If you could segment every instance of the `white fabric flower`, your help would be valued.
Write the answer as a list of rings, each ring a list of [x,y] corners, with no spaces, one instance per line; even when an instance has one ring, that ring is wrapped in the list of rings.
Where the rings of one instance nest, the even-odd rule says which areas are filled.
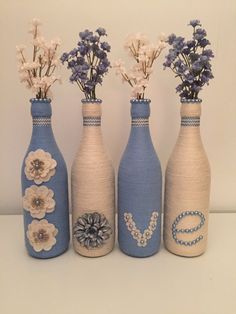
[[[147,239],[146,239],[142,237],[139,239],[138,240],[137,245],[140,247],[145,247],[147,244]]]
[[[151,230],[147,229],[145,229],[143,233],[143,237],[146,239],[151,239],[153,232]]]
[[[36,252],[40,252],[43,250],[48,251],[52,249],[52,248],[56,243],[56,238],[55,238],[58,233],[58,229],[56,228],[54,224],[49,223],[46,219],[42,219],[44,220],[34,220],[28,225],[28,229],[26,234],[30,244]]]
[[[44,217],[46,213],[52,213],[55,209],[55,205],[56,203],[54,199],[53,200],[54,192],[50,189],[49,189],[45,186],[41,186],[39,187],[35,185],[32,185],[32,186],[26,189],[25,192],[23,199],[23,208],[30,213],[33,218],[37,218],[40,219]]]
[[[138,240],[142,238],[142,234],[141,234],[140,230],[139,230],[135,228],[135,229],[131,231],[131,233],[132,235],[135,240]]]
[[[35,183],[38,184],[49,181],[51,177],[55,175],[57,163],[51,156],[51,154],[41,149],[37,149],[39,150],[29,152],[29,153],[25,160],[25,167],[24,171],[26,176],[28,180],[34,180]]]

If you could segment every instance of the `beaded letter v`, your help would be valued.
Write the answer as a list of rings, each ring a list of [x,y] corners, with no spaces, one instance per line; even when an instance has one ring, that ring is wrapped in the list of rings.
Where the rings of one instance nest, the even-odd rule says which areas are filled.
[[[124,218],[127,228],[131,234],[133,238],[137,241],[137,245],[140,247],[144,247],[147,245],[148,241],[152,237],[153,233],[156,228],[158,217],[158,213],[157,211],[153,211],[151,216],[148,228],[144,230],[143,234],[136,226],[135,221],[134,223],[133,217],[131,213],[124,213]]]

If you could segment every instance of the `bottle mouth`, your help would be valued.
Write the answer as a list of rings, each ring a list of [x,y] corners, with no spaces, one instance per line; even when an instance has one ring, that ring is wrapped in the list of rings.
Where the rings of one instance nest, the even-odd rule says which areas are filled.
[[[145,99],[131,99],[130,102],[132,104],[136,104],[141,103],[139,104],[143,103],[142,104],[145,103],[149,104],[151,101],[152,100],[148,99],[144,98]]]
[[[202,101],[203,100],[199,98],[193,99],[181,98],[180,101],[182,104],[187,104],[185,103],[190,104],[199,103],[199,105]]]
[[[86,99],[82,99],[81,102],[84,104],[90,104],[88,103],[97,104],[101,104],[102,102],[102,100],[100,99],[95,98],[97,99],[90,99],[84,98]]]
[[[44,103],[51,103],[51,99],[49,98],[39,98],[41,99],[35,98],[31,98],[30,101],[31,103],[35,102]]]

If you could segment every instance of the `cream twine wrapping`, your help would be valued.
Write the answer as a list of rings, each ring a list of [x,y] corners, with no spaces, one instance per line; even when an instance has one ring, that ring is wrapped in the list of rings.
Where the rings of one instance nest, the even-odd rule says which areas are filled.
[[[88,249],[80,245],[77,240],[73,237],[73,243],[75,251],[85,256],[92,257],[102,256],[108,253],[113,249],[115,237],[115,177],[113,168],[111,162],[108,158],[104,148],[102,137],[101,126],[84,126],[83,133],[79,149],[72,166],[72,220],[73,226],[78,217],[86,213],[98,212],[105,215],[112,229],[112,233],[109,239],[105,241],[104,245],[99,248]],[[97,103],[86,103],[82,105],[83,117],[101,117],[101,105]]]
[[[175,254],[188,257],[201,255],[205,251],[207,242],[208,220],[208,212],[210,189],[210,169],[208,161],[201,139],[199,126],[181,126],[179,136],[173,152],[168,162],[165,178],[164,224],[164,244],[169,251]],[[201,113],[201,107],[200,103],[195,103],[189,104],[183,103],[181,107],[181,117],[200,117]],[[205,219],[204,223],[197,231],[193,230],[200,224],[200,217],[197,215],[187,215],[177,221],[176,228],[173,224],[177,217],[182,213],[188,211],[199,211],[204,215]],[[184,245],[176,242],[173,236],[173,229],[192,229],[192,231],[177,232],[176,237],[178,240],[189,243],[199,237],[202,239],[195,244],[189,245]]]

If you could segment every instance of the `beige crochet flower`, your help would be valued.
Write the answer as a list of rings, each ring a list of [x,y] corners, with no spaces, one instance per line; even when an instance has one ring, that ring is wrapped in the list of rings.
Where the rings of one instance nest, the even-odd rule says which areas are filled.
[[[57,164],[57,163],[51,156],[51,154],[41,149],[37,149],[39,150],[29,152],[28,156],[25,160],[25,174],[28,180],[34,180],[35,183],[38,184],[49,181],[51,177],[55,174],[55,168]]]
[[[36,252],[39,252],[43,250],[48,251],[52,249],[52,248],[56,243],[56,238],[55,238],[58,232],[58,230],[54,225],[50,223],[45,219],[41,220],[33,220],[28,226],[27,237],[31,245]]]
[[[32,217],[40,219],[44,217],[46,213],[50,213],[54,211],[55,209],[55,200],[53,199],[54,193],[51,189],[49,189],[45,186],[41,186],[39,187],[35,185],[31,186],[25,190],[25,194],[23,198],[23,208],[27,211],[29,211]]]

